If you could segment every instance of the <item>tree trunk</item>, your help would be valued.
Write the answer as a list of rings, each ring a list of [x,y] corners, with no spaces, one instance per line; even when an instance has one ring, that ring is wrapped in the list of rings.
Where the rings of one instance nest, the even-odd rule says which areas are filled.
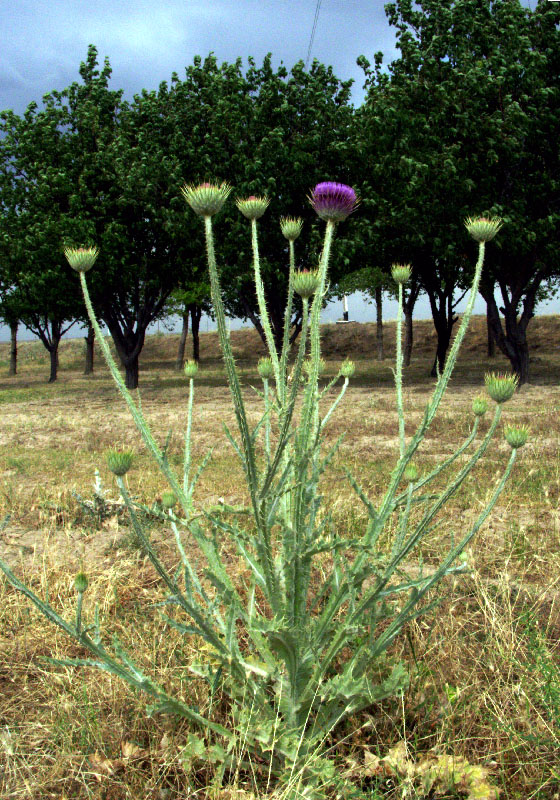
[[[377,360],[381,362],[384,358],[383,324],[382,293],[382,289],[380,285],[375,288],[376,316],[376,333],[377,355]]]
[[[151,320],[148,316],[141,325],[138,325],[136,330],[131,326],[123,332],[119,322],[108,316],[104,320],[108,327],[114,343],[116,351],[125,370],[125,384],[128,389],[135,389],[138,387],[139,367],[139,356],[142,350],[145,339],[146,328]]]
[[[266,336],[259,317],[253,310],[243,295],[241,295],[241,301],[245,311],[247,318],[250,319],[258,333],[266,348],[267,347]]]
[[[529,349],[526,334],[527,327],[534,314],[535,298],[537,286],[533,290],[527,291],[523,301],[523,313],[518,317],[518,302],[509,300],[506,288],[502,286],[502,295],[504,299],[505,306],[499,310],[493,295],[485,297],[487,304],[488,314],[494,338],[501,351],[509,360],[513,371],[518,377],[520,385],[530,382]],[[500,310],[504,317],[505,333],[500,318]]]
[[[413,346],[413,312],[420,290],[419,282],[414,280],[403,300],[404,322],[404,339],[403,362],[404,367],[409,367],[410,365]]]
[[[193,359],[198,363],[200,359],[200,342],[199,331],[202,312],[202,307],[197,304],[191,304],[189,308],[191,319],[192,341],[193,339],[192,351]]]
[[[138,355],[136,355],[131,358],[129,358],[125,364],[125,384],[128,389],[134,389],[138,388],[139,376],[139,362]]]
[[[449,289],[443,293],[437,295],[432,292],[428,291],[434,324],[437,335],[437,348],[434,363],[430,373],[430,377],[437,377],[439,371],[440,375],[444,368],[446,357],[450,344],[453,327],[458,318],[453,312],[453,296]]]
[[[404,367],[409,367],[410,365],[413,346],[413,322],[412,311],[405,307],[404,312],[404,340],[403,363]]]
[[[189,313],[188,308],[183,310],[182,319],[182,328],[177,353],[175,368],[176,371],[180,371],[183,369],[185,354],[186,341],[188,333],[188,323]]]
[[[57,378],[58,364],[58,349],[60,338],[55,338],[53,335],[52,343],[49,348],[50,358],[50,372],[49,383],[55,382]]]
[[[489,309],[487,303],[487,312],[486,316],[487,328],[487,358],[494,358],[496,353],[496,344],[492,328]]]
[[[86,346],[86,353],[85,362],[84,375],[88,375],[93,374],[94,368],[94,354],[95,332],[90,323],[88,326],[87,335],[84,337]]]
[[[17,371],[17,340],[18,322],[10,324],[11,339],[10,352],[10,356],[9,375],[16,375]]]

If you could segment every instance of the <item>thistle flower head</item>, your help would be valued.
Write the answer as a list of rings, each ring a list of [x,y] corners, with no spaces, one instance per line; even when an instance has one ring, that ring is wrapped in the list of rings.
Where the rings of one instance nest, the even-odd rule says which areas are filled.
[[[393,280],[399,285],[407,283],[410,279],[412,272],[412,268],[410,264],[403,265],[399,264],[393,264],[391,268],[391,272]]]
[[[99,254],[98,248],[94,247],[85,248],[81,247],[77,248],[65,247],[64,252],[65,256],[70,266],[78,272],[87,272],[94,264]]]
[[[289,241],[295,241],[299,236],[302,230],[303,222],[302,218],[282,217],[280,219],[280,224],[282,235]]]
[[[349,359],[345,359],[341,365],[340,370],[341,377],[348,378],[352,377],[355,371],[355,363]]]
[[[305,269],[294,272],[293,279],[293,287],[295,292],[303,298],[310,298],[318,290],[320,279],[319,270],[309,270]]]
[[[126,474],[132,466],[133,454],[131,451],[123,451],[111,450],[106,454],[107,464],[110,471],[117,476],[122,476]]]
[[[89,584],[87,576],[83,571],[76,574],[74,581],[74,588],[77,593],[83,594],[87,589]]]
[[[504,425],[504,435],[507,442],[512,449],[518,449],[522,447],[526,444],[528,438],[529,430],[528,426],[524,425],[520,425],[516,426],[512,425]]]
[[[478,395],[474,397],[472,404],[472,411],[476,417],[482,417],[486,413],[487,409],[487,402],[486,398],[482,395]]]
[[[308,199],[318,216],[325,221],[339,222],[345,220],[356,208],[359,202],[357,198],[355,190],[351,187],[344,184],[328,181],[317,184],[311,193]]]
[[[177,497],[172,491],[168,491],[163,493],[161,497],[161,503],[164,509],[172,509],[176,505],[177,501]]]
[[[326,364],[323,358],[321,356],[318,363],[318,376],[322,375],[326,369]],[[310,373],[311,375],[312,363],[311,359],[307,359],[303,364],[303,368],[305,372],[309,377]]]
[[[493,239],[503,225],[502,218],[470,217],[465,220],[465,226],[470,235],[478,242],[486,242]]]
[[[257,367],[260,377],[264,380],[268,380],[274,377],[274,370],[271,358],[269,357],[263,357],[259,359]]]
[[[184,367],[184,373],[187,378],[191,379],[195,378],[199,370],[199,367],[197,362],[193,360],[186,360]]]
[[[418,477],[418,469],[414,463],[409,463],[406,467],[404,471],[403,476],[404,480],[410,483],[412,483],[416,481]]]
[[[513,395],[518,385],[518,377],[513,374],[507,374],[489,373],[485,375],[485,383],[486,389],[489,395],[496,403],[501,404],[509,400]]]
[[[271,201],[265,196],[259,197],[252,195],[245,199],[236,199],[236,205],[243,215],[249,220],[258,219],[264,214]]]
[[[181,190],[186,201],[197,215],[204,217],[211,217],[220,211],[228,197],[231,191],[231,187],[227,182],[223,182],[219,185],[206,182],[197,186],[193,185],[185,185]]]

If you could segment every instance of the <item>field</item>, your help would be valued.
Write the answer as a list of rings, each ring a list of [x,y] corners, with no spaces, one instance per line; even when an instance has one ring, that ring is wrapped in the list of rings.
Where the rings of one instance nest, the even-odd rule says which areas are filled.
[[[482,768],[502,799],[542,800],[560,797],[560,539],[558,508],[560,489],[560,317],[538,317],[530,324],[532,384],[522,387],[504,409],[504,421],[529,424],[531,433],[495,510],[467,552],[470,571],[441,586],[438,608],[409,627],[390,652],[407,663],[411,685],[401,698],[379,704],[358,717],[343,732],[335,755],[363,795],[370,798],[493,797],[459,784],[453,789],[435,783],[430,795],[415,778],[415,768],[444,753]],[[0,556],[63,616],[74,615],[73,577],[82,565],[89,577],[86,616],[98,601],[107,633],[116,633],[162,684],[195,694],[202,709],[211,701],[200,684],[180,684],[180,664],[193,648],[157,619],[164,589],[129,527],[103,454],[112,446],[128,446],[137,454],[127,479],[130,493],[149,506],[167,489],[147,456],[133,423],[98,356],[94,375],[83,377],[83,344],[77,340],[61,344],[59,380],[48,385],[48,355],[40,343],[20,344],[17,377],[7,377],[8,344],[0,344],[0,518],[11,517],[0,537]],[[82,657],[78,647],[47,623],[26,600],[0,578],[0,798],[97,798],[105,800],[265,797],[266,792],[243,773],[229,778],[236,787],[211,791],[212,769],[203,755],[188,751],[189,725],[166,716],[146,717],[144,700],[106,673],[51,665],[43,657]],[[327,430],[327,440],[346,434],[323,489],[339,530],[352,537],[359,531],[365,516],[343,474],[346,466],[355,474],[374,501],[381,495],[398,449],[391,367],[395,333],[392,322],[385,325],[387,359],[375,361],[375,325],[324,325],[322,335],[327,381],[349,355],[358,367],[343,402]],[[197,379],[192,433],[195,463],[212,448],[212,457],[196,491],[197,506],[245,503],[241,471],[223,432],[223,421],[233,430],[235,422],[215,334],[201,334],[201,376]],[[453,452],[470,430],[472,397],[482,389],[485,371],[509,368],[501,354],[489,362],[485,350],[485,319],[474,318],[451,385],[417,459],[420,472]],[[149,336],[140,364],[142,407],[159,442],[170,432],[169,458],[178,460],[184,436],[186,380],[173,370],[178,335]],[[508,459],[509,447],[499,434],[480,465],[446,507],[445,516],[425,544],[422,555],[427,564],[434,562],[441,546],[478,514]],[[408,436],[418,423],[435,381],[428,377],[436,342],[431,322],[417,322],[413,360],[404,377]],[[261,402],[251,387],[259,385],[255,362],[264,351],[255,333],[246,329],[230,335],[253,418]],[[149,533],[163,561],[173,565],[176,553],[167,528],[154,520]],[[401,752],[401,764],[371,768],[374,756],[384,757]],[[95,469],[105,492],[105,501],[94,500]],[[227,726],[227,706],[216,712]]]

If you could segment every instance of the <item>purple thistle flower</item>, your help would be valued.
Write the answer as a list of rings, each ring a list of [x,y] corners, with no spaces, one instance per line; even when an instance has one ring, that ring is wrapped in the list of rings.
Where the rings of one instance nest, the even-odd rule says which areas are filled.
[[[309,197],[310,203],[320,218],[326,221],[338,222],[346,219],[356,208],[359,202],[356,196],[355,190],[351,187],[344,184],[329,181],[317,184]]]

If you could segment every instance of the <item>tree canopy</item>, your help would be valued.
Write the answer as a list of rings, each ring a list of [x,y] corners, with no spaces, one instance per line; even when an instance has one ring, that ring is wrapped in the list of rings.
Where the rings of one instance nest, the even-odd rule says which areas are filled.
[[[560,220],[558,200],[559,53],[558,6],[541,1],[534,12],[513,0],[396,0],[386,7],[390,23],[396,28],[400,56],[383,73],[381,53],[376,56],[373,70],[363,57],[360,62],[367,76],[368,96],[358,115],[357,137],[370,178],[366,192],[376,215],[365,222],[387,265],[394,259],[410,261],[429,297],[438,337],[438,361],[442,367],[453,324],[456,292],[468,282],[473,253],[461,223],[467,215],[486,213],[503,217],[506,224],[497,243],[489,248],[489,264],[482,291],[491,307],[496,282],[503,293],[506,331],[501,337],[499,317],[494,320],[498,343],[523,381],[528,379],[528,357],[524,358],[520,334],[533,312],[535,293],[544,280],[557,273],[560,265],[551,243],[558,238]],[[524,304],[525,319],[518,320],[519,304]]]
[[[185,206],[180,186],[214,179],[230,181],[237,197],[266,194],[272,200],[260,232],[261,266],[275,341],[282,341],[287,280],[287,246],[277,223],[280,215],[303,216],[306,225],[297,243],[298,266],[312,267],[319,257],[319,225],[305,198],[314,183],[329,179],[354,184],[363,200],[352,226],[341,226],[330,272],[332,288],[341,292],[366,276],[379,285],[393,262],[411,262],[414,286],[407,296],[408,319],[420,289],[428,294],[438,338],[437,361],[442,369],[455,320],[458,298],[471,279],[473,251],[463,225],[465,216],[482,214],[502,216],[506,226],[490,247],[482,287],[496,341],[523,382],[530,377],[526,331],[538,299],[554,288],[560,269],[557,241],[560,227],[560,85],[560,6],[541,0],[533,11],[512,0],[396,0],[385,8],[396,33],[400,55],[384,72],[381,53],[375,56],[373,67],[361,56],[368,97],[358,110],[350,105],[351,81],[342,82],[322,63],[273,68],[269,54],[259,67],[253,59],[219,64],[214,55],[200,58],[153,91],[144,90],[128,102],[110,86],[111,68],[107,58],[101,68],[93,45],[80,67],[81,81],[45,96],[42,110],[33,102],[21,118],[7,110],[1,114],[0,167],[0,286],[3,317],[20,319],[41,338],[52,354],[51,379],[56,373],[56,348],[63,331],[85,316],[75,278],[62,259],[62,245],[98,245],[102,254],[88,279],[96,312],[108,327],[132,388],[138,381],[138,360],[148,325],[168,312],[171,294],[200,311],[208,296],[201,225]],[[228,313],[251,320],[262,333],[252,278],[249,226],[231,202],[217,219],[216,238]],[[291,324],[298,333],[298,307]],[[494,300],[498,288],[503,305]]]

